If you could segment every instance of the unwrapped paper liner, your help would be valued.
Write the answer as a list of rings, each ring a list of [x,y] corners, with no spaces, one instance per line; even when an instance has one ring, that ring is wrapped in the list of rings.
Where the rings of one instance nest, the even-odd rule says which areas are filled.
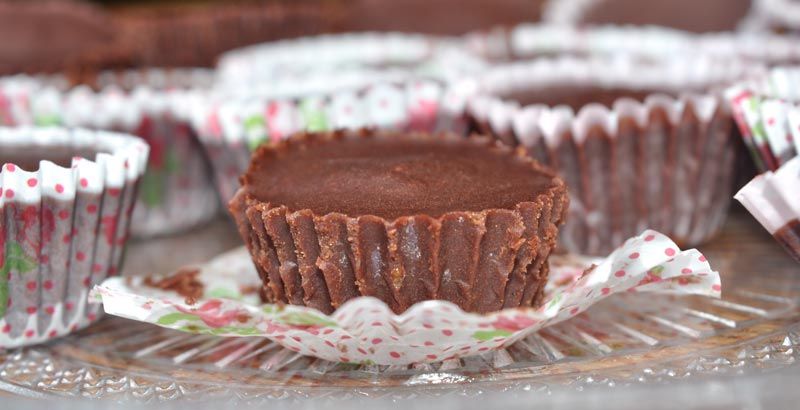
[[[0,164],[0,285],[0,349],[32,344],[59,337],[86,326],[98,319],[99,309],[86,303],[89,290],[108,277],[119,273],[137,189],[147,163],[148,147],[143,140],[128,135],[75,129],[14,127],[0,129],[0,150],[14,158],[14,149],[61,152],[99,152],[95,158],[73,158],[69,169],[47,161],[40,161],[36,170],[27,170],[14,163]]]
[[[143,237],[171,233],[189,228],[207,221],[217,215],[218,202],[214,188],[209,182],[211,175],[208,162],[189,124],[190,102],[202,97],[213,80],[212,71],[199,69],[150,69],[126,71],[121,73],[101,73],[96,80],[101,90],[96,91],[85,85],[68,87],[59,76],[45,77],[12,76],[0,78],[0,123],[7,125],[67,126],[124,132],[142,137],[151,146],[150,163],[142,181],[132,229],[134,235]]]
[[[467,81],[460,89],[476,89],[474,97],[468,98],[467,112],[473,126],[480,132],[526,148],[541,162],[554,168],[565,181],[571,191],[570,214],[560,233],[560,243],[570,251],[596,255],[610,252],[625,239],[648,227],[662,231],[683,244],[697,245],[711,237],[724,221],[730,201],[735,153],[731,113],[715,89],[729,84],[751,74],[748,64],[700,59],[653,64],[633,59],[617,59],[559,57],[497,66],[483,75]],[[586,104],[576,111],[566,105],[522,104],[503,96],[526,91],[562,87],[572,88],[581,86],[603,89],[645,90],[645,99],[617,98],[610,107],[597,103]]]
[[[774,172],[769,171],[756,177],[738,192],[735,197],[759,222],[790,254],[796,261],[800,262],[800,156],[797,156],[787,162]]]
[[[726,96],[730,103],[735,119],[745,143],[750,150],[755,162],[761,171],[775,171],[792,158],[800,154],[800,66],[774,68],[766,75],[735,85],[726,91]]]
[[[386,83],[374,78],[364,78],[369,86],[339,91],[334,93],[288,98],[273,98],[260,96],[221,98],[222,94],[206,99],[196,99],[192,111],[192,124],[210,159],[215,175],[215,181],[222,200],[227,203],[239,188],[238,177],[243,173],[250,161],[250,155],[260,144],[279,141],[298,131],[324,131],[343,128],[354,129],[365,127],[375,127],[387,129],[431,132],[441,130],[464,131],[463,115],[466,98],[465,92],[447,87],[437,80],[418,80],[401,83]]]
[[[696,250],[681,251],[668,237],[650,230],[631,239],[585,274],[554,271],[547,288],[544,304],[539,308],[515,308],[482,315],[464,312],[451,303],[443,301],[427,301],[416,304],[401,314],[395,315],[385,303],[370,297],[360,297],[347,302],[330,315],[302,306],[260,305],[256,292],[243,293],[242,289],[257,289],[261,284],[245,249],[241,248],[223,255],[200,267],[198,278],[204,285],[204,295],[192,305],[186,304],[185,298],[174,293],[144,286],[142,277],[110,279],[94,289],[92,300],[103,303],[104,310],[110,314],[187,332],[233,337],[248,336],[266,337],[295,352],[332,361],[397,365],[437,361],[480,354],[490,350],[508,346],[532,332],[576,316],[598,301],[618,292],[648,292],[666,294],[693,294],[719,297],[721,288],[719,274],[712,270],[704,256]]]

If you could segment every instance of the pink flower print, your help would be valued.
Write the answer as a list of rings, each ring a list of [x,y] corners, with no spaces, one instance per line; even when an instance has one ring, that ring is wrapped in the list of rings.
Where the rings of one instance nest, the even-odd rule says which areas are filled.
[[[225,311],[221,309],[222,302],[218,300],[211,300],[204,303],[199,307],[195,309],[186,309],[176,305],[175,308],[181,312],[184,313],[199,317],[207,326],[214,328],[219,328],[230,324],[235,321],[243,322],[243,314],[237,310]]]
[[[438,106],[437,102],[429,100],[419,100],[416,106],[412,107],[410,111],[410,117],[409,126],[411,130],[420,131],[432,131],[435,125],[435,121],[437,116]]]
[[[506,316],[500,316],[491,324],[493,328],[500,330],[505,330],[513,333],[523,329],[525,329],[537,323],[537,321],[530,318],[521,314],[517,314],[510,318]]]
[[[113,245],[115,241],[114,242],[118,221],[116,216],[107,216],[102,218],[101,223],[106,241],[108,245]]]

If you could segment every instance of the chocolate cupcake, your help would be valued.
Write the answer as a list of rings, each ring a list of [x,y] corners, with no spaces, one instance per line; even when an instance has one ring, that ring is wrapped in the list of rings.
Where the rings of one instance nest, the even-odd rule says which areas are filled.
[[[463,139],[453,134],[436,135],[362,130],[327,133],[301,133],[274,146],[262,146],[254,155],[248,171],[241,177],[242,187],[229,205],[258,270],[269,302],[308,305],[328,314],[348,300],[360,296],[373,296],[387,303],[397,313],[418,302],[433,299],[447,300],[468,311],[485,312],[520,306],[538,306],[548,274],[548,260],[568,202],[563,182],[523,154],[484,138]]]
[[[10,77],[0,80],[0,101],[7,101],[4,117],[8,125],[61,125],[130,133],[142,138],[151,146],[148,169],[142,180],[132,229],[134,236],[147,237],[172,233],[190,228],[208,221],[218,213],[219,205],[208,161],[189,123],[189,106],[211,86],[213,76],[209,70],[177,70],[149,69],[99,73],[93,82],[96,89],[85,85],[69,87],[59,77],[37,78]]]
[[[0,128],[0,266],[0,347],[6,348],[40,342],[84,327],[96,320],[100,312],[98,305],[87,305],[88,291],[107,277],[118,273],[139,183],[147,163],[148,147],[142,140],[128,135],[54,128],[24,128]]]
[[[689,246],[703,242],[718,229],[727,211],[732,181],[734,156],[731,114],[713,89],[735,80],[747,72],[741,64],[704,61],[662,63],[655,65],[626,60],[588,60],[564,58],[553,60],[542,60],[499,67],[476,81],[477,94],[469,103],[468,114],[475,130],[492,135],[508,144],[525,146],[534,157],[556,169],[565,180],[572,197],[569,221],[562,231],[561,243],[569,250],[588,254],[604,254],[646,228],[656,229]]]

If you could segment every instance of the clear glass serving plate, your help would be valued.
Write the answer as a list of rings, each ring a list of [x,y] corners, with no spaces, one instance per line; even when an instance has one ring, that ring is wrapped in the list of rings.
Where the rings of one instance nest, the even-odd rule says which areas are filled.
[[[580,390],[590,386],[609,388],[708,378],[731,374],[755,374],[792,365],[800,356],[800,266],[794,263],[763,230],[744,213],[734,213],[720,235],[701,249],[723,276],[723,298],[616,295],[572,320],[550,327],[506,349],[469,358],[415,366],[360,366],[334,363],[299,355],[263,338],[228,339],[204,335],[190,335],[109,316],[89,329],[45,345],[0,352],[0,388],[12,394],[37,397],[64,396],[108,399],[127,402],[224,399],[251,403],[271,399],[300,399],[310,397],[390,397],[398,399],[462,393],[470,395],[500,391],[523,391],[565,388]],[[128,273],[165,272],[187,263],[200,262],[239,243],[226,219],[178,237],[133,244],[125,267]]]

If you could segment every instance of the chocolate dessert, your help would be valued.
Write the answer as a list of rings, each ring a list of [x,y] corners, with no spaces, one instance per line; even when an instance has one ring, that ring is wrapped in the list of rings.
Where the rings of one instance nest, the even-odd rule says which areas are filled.
[[[116,33],[107,14],[83,2],[71,1],[15,2],[2,1],[0,5],[0,38],[8,39],[0,44],[0,74],[15,74],[21,72],[35,73],[44,72],[63,72],[83,63],[84,58],[91,58],[96,64],[103,64],[105,59],[103,55],[115,45]]]
[[[479,136],[466,140],[454,135],[403,134],[365,130],[299,134],[277,145],[259,147],[241,181],[243,185],[229,206],[260,273],[269,302],[307,305],[328,313],[357,296],[374,296],[384,301],[396,312],[402,312],[417,302],[433,299],[446,299],[471,312],[487,312],[509,307],[539,305],[548,271],[547,261],[568,204],[564,183],[529,157]]]
[[[649,1],[645,4],[638,0],[596,0],[587,2],[574,17],[573,23],[581,25],[599,25],[603,24],[626,25],[652,25],[663,26],[698,33],[728,31],[736,30],[740,23],[748,16],[753,0],[661,0]],[[566,6],[557,4],[572,2],[560,0],[550,7],[562,7],[566,10]],[[559,11],[554,11],[554,18],[558,18]]]
[[[649,227],[664,233],[683,245],[694,246],[709,238],[721,224],[729,203],[735,153],[732,135],[733,122],[730,112],[712,90],[724,83],[735,70],[711,70],[702,75],[695,74],[694,65],[658,66],[633,61],[626,67],[602,72],[603,67],[590,59],[563,59],[514,64],[496,68],[478,82],[479,95],[473,98],[467,111],[467,118],[474,131],[493,136],[507,144],[526,148],[532,157],[556,170],[569,187],[572,203],[567,223],[561,230],[561,244],[570,251],[605,256],[626,240]],[[680,72],[689,73],[679,78]]]
[[[773,235],[776,240],[781,244],[796,261],[800,262],[800,220],[796,219],[793,219],[776,231]]]

